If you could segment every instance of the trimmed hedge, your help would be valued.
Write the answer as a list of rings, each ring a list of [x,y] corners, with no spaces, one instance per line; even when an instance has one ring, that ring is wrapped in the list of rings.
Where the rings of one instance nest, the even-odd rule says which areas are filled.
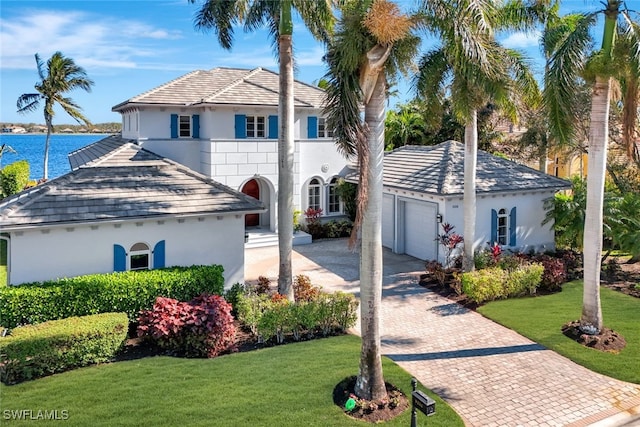
[[[357,311],[358,303],[355,297],[351,294],[340,292],[333,293],[321,293],[309,301],[302,301],[291,303],[285,299],[265,294],[242,294],[238,296],[236,309],[239,320],[263,341],[273,340],[279,344],[284,342],[286,336],[291,336],[295,341],[299,341],[305,335],[311,335],[320,334],[324,336],[334,333],[344,333],[349,328],[355,325],[357,318]]]
[[[125,312],[133,322],[141,310],[147,310],[152,308],[156,298],[160,296],[184,301],[188,301],[203,293],[222,295],[224,285],[223,267],[218,265],[205,266],[177,267],[144,271],[132,271],[104,274],[89,275],[6,287],[0,287],[0,324],[8,328],[70,317],[109,312]]]
[[[128,319],[126,313],[104,313],[90,316],[75,317],[19,327],[12,330],[10,335],[0,339],[0,380],[6,384],[12,384],[95,363],[110,361],[122,347],[126,339],[128,330]]]
[[[25,160],[20,160],[6,166],[0,170],[0,184],[2,197],[7,197],[16,194],[24,189],[29,182],[30,170],[30,164]]]
[[[462,286],[462,291],[474,302],[480,303],[497,299],[523,295],[528,293],[533,294],[540,283],[544,269],[541,264],[533,263],[528,265],[522,265],[512,270],[505,270],[500,267],[491,267],[462,274],[461,278]]]

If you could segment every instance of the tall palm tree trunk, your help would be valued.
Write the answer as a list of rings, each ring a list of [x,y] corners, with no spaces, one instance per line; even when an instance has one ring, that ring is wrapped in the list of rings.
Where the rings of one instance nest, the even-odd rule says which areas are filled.
[[[369,129],[367,140],[369,157],[368,180],[368,203],[362,219],[361,228],[360,282],[361,300],[360,304],[361,318],[361,330],[362,342],[359,374],[357,378],[355,390],[356,395],[367,400],[380,400],[387,396],[383,374],[380,347],[380,327],[379,323],[381,306],[383,265],[382,261],[382,239],[381,235],[384,143],[385,96],[385,73],[379,73],[371,98],[365,107],[365,121]]]
[[[478,136],[477,125],[477,110],[473,109],[467,122],[465,128],[464,178],[464,197],[463,201],[464,217],[464,249],[463,266],[465,272],[474,271],[475,234],[476,224],[476,177]]]
[[[594,326],[598,332],[602,329],[603,321],[600,299],[600,282],[603,224],[603,209],[604,187],[606,168],[609,109],[610,95],[610,78],[597,76],[593,91],[590,124],[588,160],[589,170],[587,178],[587,194],[584,235],[584,278],[583,303],[581,323]]]
[[[293,203],[294,179],[293,175],[294,167],[294,112],[292,35],[280,33],[279,40],[279,54],[280,70],[279,77],[280,81],[279,106],[280,128],[278,145],[278,223],[279,257],[278,293],[286,296],[291,301],[295,300],[292,283],[292,262],[291,258],[293,239]],[[289,19],[291,13],[289,6]]]
[[[45,115],[45,120],[47,128],[47,133],[45,141],[44,157],[43,162],[43,179],[45,182],[48,178],[48,160],[49,154],[50,138],[53,131],[52,119],[51,116]]]

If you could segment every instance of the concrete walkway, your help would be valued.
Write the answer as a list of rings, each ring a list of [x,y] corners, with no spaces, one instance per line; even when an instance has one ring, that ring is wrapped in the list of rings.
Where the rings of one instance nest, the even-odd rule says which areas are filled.
[[[590,371],[518,334],[419,286],[418,277],[425,271],[423,262],[405,255],[398,255],[384,250],[384,281],[381,330],[383,353],[448,402],[465,421],[468,426],[486,427],[499,426],[601,426],[640,425],[640,386],[621,382]],[[313,283],[328,291],[341,290],[359,295],[359,254],[348,251],[345,239],[319,241],[310,245],[294,247],[292,273],[308,275]],[[245,251],[245,277],[248,282],[262,275],[274,279],[278,276],[278,247],[251,249]],[[359,335],[359,323],[352,332]]]

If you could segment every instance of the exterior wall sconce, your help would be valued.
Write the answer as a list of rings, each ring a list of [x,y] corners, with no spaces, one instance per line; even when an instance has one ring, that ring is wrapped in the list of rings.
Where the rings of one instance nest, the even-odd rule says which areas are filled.
[[[443,219],[442,215],[441,214],[437,214],[436,217],[436,219],[438,223],[442,223]]]

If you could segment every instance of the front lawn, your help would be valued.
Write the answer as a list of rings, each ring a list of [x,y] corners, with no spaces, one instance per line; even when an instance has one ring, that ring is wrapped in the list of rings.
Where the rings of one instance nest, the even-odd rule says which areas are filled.
[[[12,386],[0,385],[1,409],[4,418],[9,410],[31,410],[35,417],[38,410],[67,411],[68,419],[64,426],[142,426],[297,426],[361,426],[366,424],[348,417],[332,401],[332,391],[335,385],[346,377],[357,374],[360,349],[360,337],[346,335],[274,347],[210,359],[188,359],[160,356],[88,367]],[[428,393],[436,402],[436,414],[427,419],[419,413],[419,424],[433,426],[464,426],[457,414],[434,394]],[[408,397],[411,392],[411,376],[387,358],[383,358],[385,379],[402,389]],[[409,426],[411,412],[409,408],[400,416],[385,425],[396,426]],[[60,425],[59,421],[40,421],[38,425]]]
[[[617,379],[640,384],[640,299],[601,286],[601,301],[605,326],[621,334],[627,340],[627,347],[618,354],[607,353],[587,348],[564,336],[561,331],[562,324],[581,318],[583,281],[575,281],[562,285],[562,292],[550,295],[532,298],[523,298],[495,301],[478,308],[478,311],[487,317],[539,343],[589,369]]]

